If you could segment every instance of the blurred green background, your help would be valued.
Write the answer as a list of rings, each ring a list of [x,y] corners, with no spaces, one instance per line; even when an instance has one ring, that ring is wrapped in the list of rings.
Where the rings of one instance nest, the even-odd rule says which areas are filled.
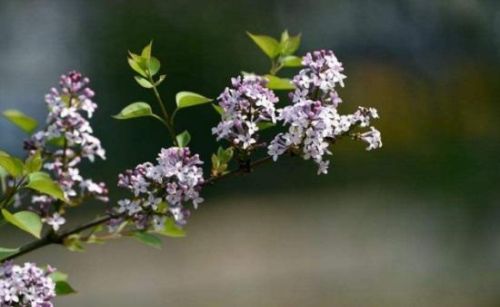
[[[384,146],[380,151],[364,152],[364,145],[345,141],[337,144],[330,175],[318,177],[313,163],[286,159],[247,176],[224,182],[204,191],[206,202],[193,215],[187,227],[188,238],[166,240],[162,251],[152,250],[126,239],[101,246],[92,246],[83,254],[71,253],[52,246],[22,258],[42,264],[49,263],[70,274],[79,295],[57,299],[57,306],[486,306],[500,306],[500,208],[499,204],[500,154],[499,104],[500,90],[500,2],[472,0],[418,0],[218,1],[36,1],[0,0],[0,109],[17,108],[43,121],[45,114],[44,94],[57,83],[59,74],[75,68],[90,76],[100,108],[92,122],[107,151],[108,161],[86,165],[85,174],[109,182],[115,201],[122,193],[115,188],[117,173],[142,161],[153,160],[160,148],[168,143],[164,129],[153,120],[116,121],[109,118],[127,104],[139,100],[154,101],[150,93],[136,85],[126,61],[127,50],[137,51],[151,39],[168,77],[162,88],[163,97],[172,104],[176,92],[187,89],[215,98],[240,70],[264,73],[268,68],[268,61],[245,35],[245,30],[277,36],[285,29],[304,35],[299,54],[322,48],[332,49],[344,64],[348,80],[340,93],[346,103],[341,108],[348,113],[358,105],[377,107],[382,118],[375,125],[382,131]],[[210,132],[218,117],[208,105],[179,113],[178,128],[191,130],[194,148],[207,162],[212,151],[218,146]],[[23,134],[4,120],[0,120],[0,148],[21,155]],[[87,220],[103,210],[103,204],[90,204],[73,212],[76,222]],[[32,240],[11,229],[0,236],[3,247]]]

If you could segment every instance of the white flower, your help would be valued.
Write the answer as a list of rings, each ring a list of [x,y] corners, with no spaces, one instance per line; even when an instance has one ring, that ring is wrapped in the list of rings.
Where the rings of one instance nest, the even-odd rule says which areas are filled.
[[[66,219],[56,212],[51,216],[43,219],[43,221],[52,227],[54,231],[57,231],[61,228],[59,227],[63,225],[66,223]]]
[[[382,147],[381,133],[376,129],[374,127],[370,127],[370,131],[360,134],[360,138],[367,143],[368,143],[368,147],[366,148],[369,152],[369,150],[377,149]]]

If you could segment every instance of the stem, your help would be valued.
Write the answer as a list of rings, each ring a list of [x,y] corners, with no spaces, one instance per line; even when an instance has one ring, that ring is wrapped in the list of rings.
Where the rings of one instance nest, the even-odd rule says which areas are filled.
[[[177,146],[176,133],[173,124],[170,119],[169,115],[167,111],[164,103],[158,91],[152,76],[149,76],[149,80],[150,82],[153,86],[152,88],[155,96],[160,107],[164,118],[165,124],[167,128],[173,143]]]
[[[21,247],[19,251],[1,260],[1,263],[14,259],[33,251],[52,244],[60,244],[68,237],[74,234],[77,234],[96,226],[103,224],[111,220],[111,219],[119,217],[118,215],[107,215],[87,223],[68,231],[58,234],[50,231],[47,235],[40,239],[27,244]],[[212,176],[205,181],[202,185],[209,185],[226,178],[239,174],[245,173],[248,171],[243,168],[237,168],[239,169],[234,169],[220,176]],[[250,164],[250,169],[256,168],[268,162],[272,161],[272,156],[266,156]]]
[[[5,197],[4,199],[0,200],[0,208],[2,208],[8,205],[11,200],[15,195],[20,187],[24,184],[25,177],[22,177],[17,184],[16,183]]]
[[[110,220],[115,217],[110,215],[95,220],[88,223],[80,226],[74,229],[61,234],[50,232],[42,238],[36,241],[34,241],[23,246],[19,250],[19,251],[1,260],[3,262],[11,260],[19,257],[23,255],[41,248],[53,244],[61,244],[65,239],[71,235],[79,233],[86,230],[104,223]]]
[[[273,76],[274,76],[282,69],[283,65],[280,63],[279,63],[274,59],[272,59],[271,62],[271,66],[269,74]]]

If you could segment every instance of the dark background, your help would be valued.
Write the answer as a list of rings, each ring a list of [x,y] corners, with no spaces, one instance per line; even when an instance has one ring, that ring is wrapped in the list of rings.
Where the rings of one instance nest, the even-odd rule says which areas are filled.
[[[245,30],[277,36],[285,29],[304,35],[299,54],[322,48],[333,49],[344,65],[348,80],[340,93],[345,102],[341,109],[348,113],[358,105],[378,107],[381,118],[375,125],[382,131],[384,146],[380,151],[365,153],[363,144],[346,141],[337,144],[329,176],[316,176],[313,163],[286,159],[243,177],[221,183],[203,192],[206,201],[190,220],[187,238],[166,240],[162,251],[152,250],[126,239],[101,246],[91,246],[84,254],[74,254],[57,247],[47,248],[23,258],[42,264],[49,263],[71,274],[72,283],[81,292],[76,296],[58,299],[57,306],[498,306],[500,282],[499,132],[500,52],[500,2],[464,0],[432,1],[326,1],[14,1],[0,0],[0,109],[17,108],[43,122],[46,112],[43,96],[63,72],[76,68],[90,77],[100,107],[92,122],[107,151],[108,161],[86,165],[85,174],[109,182],[114,201],[122,195],[114,186],[118,172],[154,158],[161,147],[169,143],[162,125],[152,120],[116,121],[110,117],[132,101],[143,100],[154,103],[152,94],[136,85],[126,61],[127,50],[138,51],[153,38],[154,50],[168,76],[160,92],[172,105],[176,91],[190,90],[215,98],[240,70],[266,73],[269,62],[245,35]],[[210,154],[218,146],[210,132],[218,117],[208,105],[179,113],[178,129],[189,129],[193,137],[192,149],[208,162]],[[0,148],[21,155],[23,134],[4,120],[0,120]],[[76,220],[87,220],[103,210],[103,204],[89,204],[72,212]],[[19,244],[31,239],[13,230],[2,230],[1,245]]]

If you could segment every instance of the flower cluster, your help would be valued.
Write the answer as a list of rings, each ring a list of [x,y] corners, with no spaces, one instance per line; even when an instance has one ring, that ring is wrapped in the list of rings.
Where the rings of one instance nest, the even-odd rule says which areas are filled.
[[[223,111],[222,120],[217,126],[212,129],[212,133],[217,136],[217,140],[226,139],[233,145],[244,150],[248,149],[257,142],[257,133],[259,129],[259,123],[266,122],[276,123],[276,115],[275,104],[279,101],[273,92],[265,87],[268,80],[261,77],[253,75],[246,75],[237,77],[232,79],[232,88],[227,87],[218,98],[219,104]]]
[[[184,225],[189,217],[189,212],[184,203],[191,202],[195,209],[204,200],[199,196],[204,181],[203,177],[202,162],[197,154],[192,155],[188,148],[171,147],[167,149],[162,149],[157,158],[157,164],[147,163],[140,164],[134,169],[119,175],[118,186],[129,189],[133,194],[133,198],[120,200],[117,207],[113,208],[113,213],[122,216],[113,220],[111,226],[120,224],[124,218],[129,218],[135,222],[137,228],[144,229],[151,227],[156,230],[162,229],[168,216],[173,216],[177,224]]]
[[[16,265],[9,262],[0,265],[0,306],[5,307],[13,306],[34,307],[53,307],[52,301],[56,295],[55,292],[55,282],[48,276],[55,271],[50,267],[45,271],[38,267],[32,263],[26,263],[22,266]]]
[[[105,151],[102,147],[99,139],[94,136],[92,128],[87,120],[91,118],[97,106],[92,100],[94,93],[88,86],[90,80],[77,72],[73,71],[66,75],[62,75],[60,79],[60,89],[52,88],[45,98],[49,110],[46,129],[37,132],[25,144],[26,149],[31,153],[41,151],[46,160],[44,168],[52,172],[63,190],[67,199],[79,201],[91,197],[104,201],[108,201],[108,191],[104,183],[98,183],[82,177],[78,167],[83,158],[93,162],[96,156],[105,160]],[[55,199],[45,195],[34,195],[32,201],[38,207],[33,209],[39,211],[45,217],[44,221],[49,224],[56,230],[66,221],[55,212],[54,216],[51,212]],[[48,145],[56,145],[56,150],[51,152]]]
[[[268,152],[275,160],[290,149],[299,154],[305,159],[311,159],[318,164],[318,174],[324,174],[328,173],[329,161],[325,156],[331,154],[330,147],[339,137],[349,134],[354,138],[363,140],[368,143],[368,150],[379,148],[382,144],[379,131],[372,127],[370,131],[361,134],[351,131],[357,127],[369,127],[371,119],[378,118],[377,109],[360,107],[355,113],[347,115],[339,115],[337,108],[342,101],[336,90],[337,85],[343,86],[345,77],[342,65],[331,51],[322,50],[307,54],[303,59],[302,63],[305,67],[294,77],[293,82],[296,88],[290,95],[293,104],[280,110],[277,118],[290,127],[287,132],[278,134],[271,142],[268,148]]]

